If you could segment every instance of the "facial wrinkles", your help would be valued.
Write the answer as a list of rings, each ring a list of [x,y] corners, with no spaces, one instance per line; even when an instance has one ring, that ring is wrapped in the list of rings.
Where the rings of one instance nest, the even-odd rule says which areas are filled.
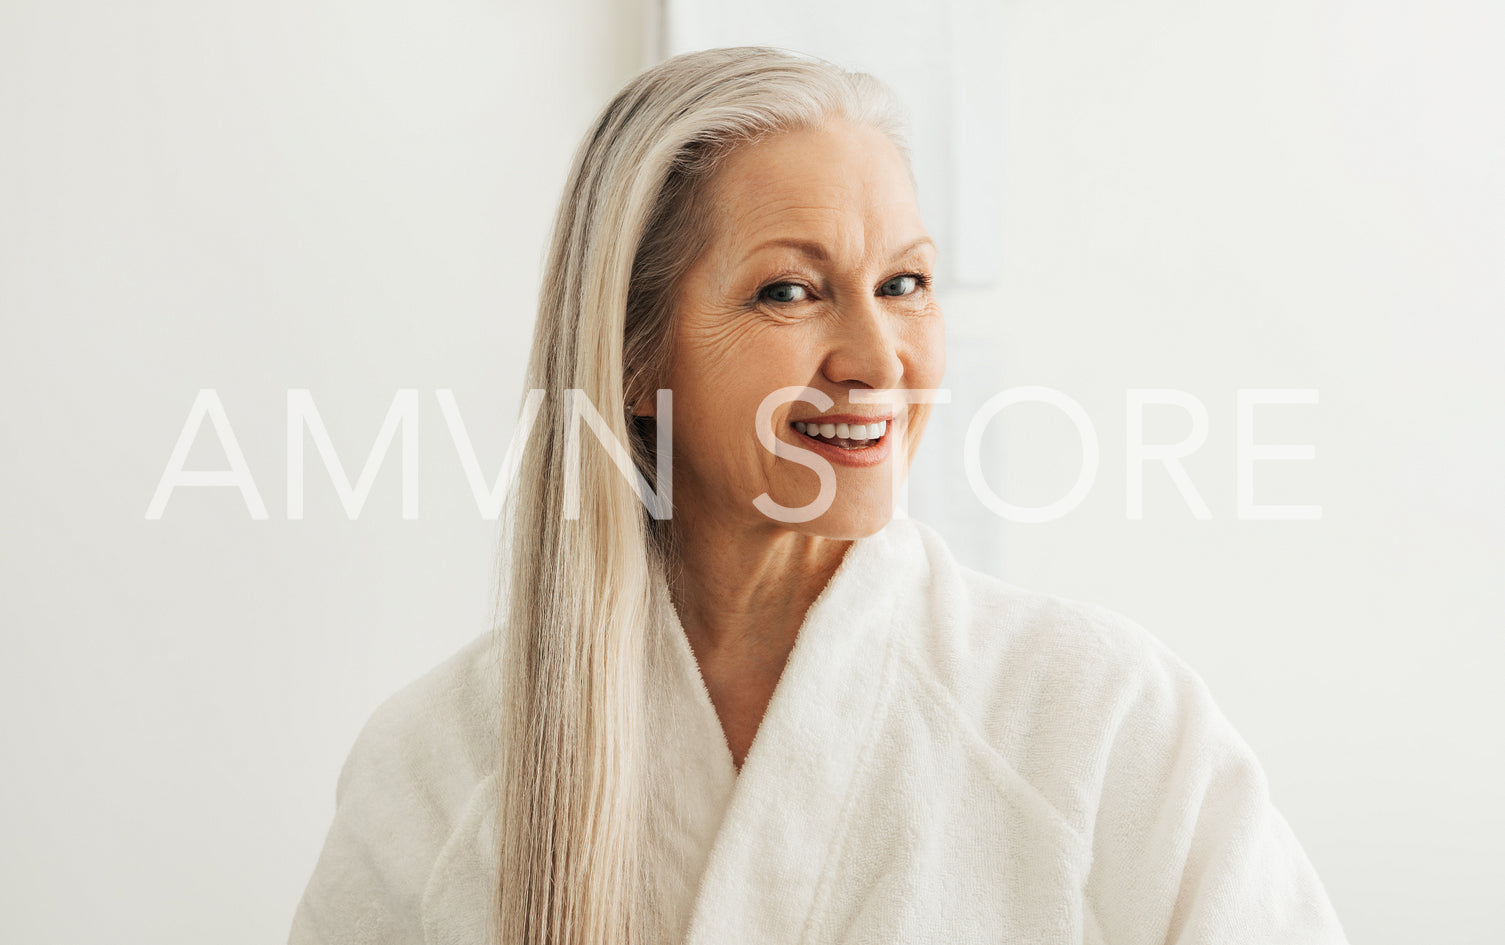
[[[818,241],[831,255],[835,271],[868,274],[891,261],[884,257],[903,245],[902,237],[913,231],[922,232],[907,173],[882,146],[887,142],[873,129],[860,127],[852,128],[859,137],[846,141],[840,153],[827,161],[813,162],[799,135],[758,146],[772,160],[732,159],[711,185],[709,204],[718,217],[714,232],[722,234],[717,261],[723,274],[723,295],[740,270],[762,265],[750,265],[746,254],[771,237],[791,237]]]
[[[871,268],[877,248],[869,245],[869,225],[861,216],[844,207],[789,202],[764,205],[749,220],[750,235],[742,242],[745,254],[769,240],[786,239],[809,240],[824,249],[828,258],[824,260],[813,258],[792,247],[769,247],[758,251],[755,258],[728,258],[728,271],[747,274],[753,279],[760,278],[759,272],[789,262],[792,269],[809,271],[819,276],[819,283],[840,283]]]
[[[912,199],[874,200],[894,171],[869,165],[836,179],[821,179],[824,168],[809,173],[793,155],[762,176],[734,175],[736,186],[710,188],[712,242],[687,276],[678,327],[683,364],[695,364],[695,374],[706,381],[751,374],[762,376],[770,390],[798,382],[823,389],[818,364],[796,355],[819,340],[810,336],[826,322],[820,315],[838,311],[841,299],[873,295],[879,280],[912,269],[928,271],[928,251],[921,249],[897,257],[893,253],[924,232]],[[756,297],[764,286],[783,278],[809,283],[817,295],[813,308],[762,303]],[[935,312],[934,300],[926,295],[893,326],[899,338],[919,339],[927,329],[913,322]],[[824,248],[830,260],[817,260],[791,247],[758,248],[771,239],[807,240]],[[751,450],[760,480],[770,480],[775,461],[750,438],[739,440]],[[724,455],[713,463],[749,472],[748,455]],[[815,373],[805,378],[787,370],[797,364]],[[736,354],[758,350],[758,365]],[[788,404],[776,414],[776,425],[790,409]],[[883,305],[905,306],[898,298]]]
[[[780,330],[799,331],[801,321],[816,328],[816,317],[786,323],[779,315],[780,306],[759,305],[754,297],[763,285],[782,276],[810,279],[819,295],[872,292],[875,280],[892,274],[878,265],[897,270],[907,268],[928,269],[925,249],[913,250],[900,257],[881,256],[875,248],[859,254],[848,248],[846,253],[863,257],[857,266],[846,265],[839,251],[833,251],[835,265],[817,261],[792,248],[772,247],[758,251],[755,260],[745,255],[771,238],[807,238],[825,228],[854,234],[864,231],[860,224],[846,227],[823,225],[791,226],[788,217],[852,219],[855,215],[841,208],[790,204],[765,206],[744,222],[740,221],[721,231],[728,235],[713,246],[696,274],[697,286],[688,294],[696,300],[684,323],[686,348],[712,376],[721,371],[748,370],[735,362],[728,352],[744,347],[752,335],[780,325]],[[927,295],[914,301],[924,304],[922,309],[912,309],[895,326],[899,337],[914,337],[925,328],[912,322],[935,311],[934,299]],[[805,384],[817,384],[817,376],[796,379]],[[835,241],[816,238],[822,246],[831,247]],[[778,225],[764,227],[762,216]],[[897,298],[891,304],[901,306],[907,304]],[[713,292],[702,291],[713,284]]]
[[[757,344],[754,336],[769,329],[768,322],[747,310],[745,303],[734,297],[706,292],[705,287],[716,282],[716,273],[702,270],[687,280],[687,291],[678,321],[680,363],[693,368],[702,388],[713,386],[716,379],[736,377],[765,370],[769,365],[749,362],[738,353],[753,350],[766,350],[766,346]],[[727,470],[759,470],[760,491],[770,491],[770,475],[776,458],[762,449],[755,438],[736,438],[742,448],[719,458],[715,463]],[[724,418],[712,415],[704,418],[688,417],[694,423],[702,420],[713,426],[724,422]],[[732,481],[735,477],[711,475],[710,482]],[[754,415],[750,413],[734,422],[752,425]],[[769,391],[779,386],[770,379]]]

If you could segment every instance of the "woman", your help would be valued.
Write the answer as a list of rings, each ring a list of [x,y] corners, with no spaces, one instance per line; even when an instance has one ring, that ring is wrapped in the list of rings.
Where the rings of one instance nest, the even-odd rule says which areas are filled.
[[[906,471],[943,369],[942,318],[930,288],[936,253],[920,219],[893,103],[873,79],[772,50],[745,48],[685,54],[639,75],[604,111],[578,151],[556,223],[529,369],[529,388],[545,392],[508,512],[509,564],[497,640],[483,637],[382,706],[363,730],[339,779],[335,822],[294,922],[292,942],[782,943],[807,942],[1343,942],[1343,934],[1308,859],[1269,800],[1261,768],[1190,670],[1134,623],[1103,609],[1025,591],[960,567],[929,528],[891,515],[894,486]]]

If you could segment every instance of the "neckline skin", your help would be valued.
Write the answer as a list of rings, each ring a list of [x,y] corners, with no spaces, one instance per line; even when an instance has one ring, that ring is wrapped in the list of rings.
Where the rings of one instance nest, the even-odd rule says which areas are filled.
[[[736,743],[716,699],[716,672],[732,663],[703,659],[696,649],[694,634],[686,625],[669,584],[660,582],[661,604],[665,610],[662,625],[671,637],[667,645],[691,682],[692,698],[708,729],[713,727],[720,736],[717,767],[722,768],[728,783],[740,783],[745,777],[749,758],[766,737],[759,739],[780,699],[787,703],[794,697],[787,691],[809,683],[796,678],[799,666],[815,658],[808,652],[813,648],[851,645],[852,641],[815,640],[816,637],[865,637],[869,631],[847,624],[847,615],[865,625],[882,619],[882,606],[862,617],[852,609],[863,609],[874,601],[874,587],[862,592],[852,590],[856,584],[871,584],[872,576],[858,573],[871,568],[870,560],[898,540],[894,533],[896,523],[892,520],[873,535],[840,542],[841,556],[834,561],[829,574],[803,605],[795,604],[789,609],[799,615],[764,695],[759,706],[759,714],[743,744]],[[840,610],[839,630],[832,628],[831,599],[848,601]],[[815,578],[807,576],[805,583],[813,585]]]
[[[730,542],[713,529],[691,528],[682,531],[681,560],[695,562],[694,567],[681,567],[668,594],[703,689],[715,712],[733,769],[739,773],[811,608],[846,559],[855,541],[817,537],[783,530],[758,542]]]

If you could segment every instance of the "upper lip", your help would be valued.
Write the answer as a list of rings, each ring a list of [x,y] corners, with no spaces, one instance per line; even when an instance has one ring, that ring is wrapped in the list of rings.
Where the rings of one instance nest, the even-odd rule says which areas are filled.
[[[886,415],[869,416],[846,414],[832,415],[804,418],[791,418],[789,422],[802,422],[806,423],[862,425],[874,424],[882,422],[891,422],[896,415],[891,413]]]

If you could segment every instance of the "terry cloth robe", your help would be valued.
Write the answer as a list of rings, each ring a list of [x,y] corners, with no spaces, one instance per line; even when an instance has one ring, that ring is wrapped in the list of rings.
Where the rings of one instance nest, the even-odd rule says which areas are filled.
[[[682,627],[667,604],[649,633],[651,770],[646,845],[663,942],[699,945],[795,945],[799,943],[1085,943],[1089,945],[1313,945],[1346,941],[1313,865],[1271,801],[1259,762],[1219,710],[1198,676],[1139,625],[1107,609],[1022,589],[959,566],[933,530],[903,518],[855,544],[808,613],[742,769],[737,771]],[[361,732],[339,777],[333,824],[293,922],[291,945],[491,945],[496,785],[492,741],[503,702],[496,690],[495,652],[488,633],[381,705]]]

